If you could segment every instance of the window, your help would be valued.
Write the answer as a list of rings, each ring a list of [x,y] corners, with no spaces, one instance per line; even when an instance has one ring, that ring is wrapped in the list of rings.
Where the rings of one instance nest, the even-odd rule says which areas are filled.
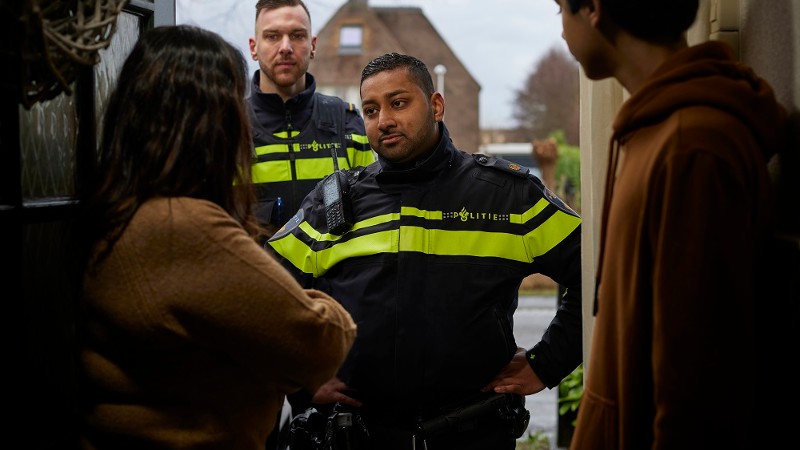
[[[339,54],[360,54],[362,51],[363,27],[359,25],[345,25],[340,29],[339,42]]]

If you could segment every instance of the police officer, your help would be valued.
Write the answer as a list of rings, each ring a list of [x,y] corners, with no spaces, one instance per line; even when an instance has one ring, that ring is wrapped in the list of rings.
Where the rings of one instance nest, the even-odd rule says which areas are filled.
[[[369,142],[378,155],[378,163],[350,172],[345,194],[352,216],[348,230],[334,234],[328,231],[323,189],[312,190],[297,214],[268,242],[302,283],[328,292],[348,309],[358,325],[357,339],[337,377],[318,390],[312,399],[320,404],[336,402],[357,408],[366,425],[373,449],[408,449],[415,448],[513,449],[521,427],[511,418],[490,411],[459,420],[441,421],[436,433],[427,436],[424,425],[459,411],[483,411],[470,405],[491,405],[492,390],[530,394],[556,385],[581,362],[580,249],[580,218],[524,168],[504,160],[466,153],[454,147],[444,122],[445,100],[434,88],[428,67],[414,57],[393,53],[374,58],[363,70],[361,80],[362,108]],[[567,289],[562,302],[540,342],[529,350],[519,349],[514,338],[512,319],[521,280],[532,273],[545,274]]]
[[[260,67],[254,74],[248,100],[251,107],[255,151],[252,175],[259,197],[257,212],[261,224],[273,230],[281,226],[298,208],[302,200],[319,180],[333,171],[332,149],[336,154],[340,167],[345,168],[368,165],[376,160],[365,136],[363,120],[355,106],[336,97],[316,93],[315,79],[307,70],[315,51],[316,37],[311,34],[311,21],[309,12],[302,0],[259,0],[256,5],[255,36],[249,40],[250,54]]]
[[[254,142],[254,158],[251,171],[258,197],[256,215],[263,229],[264,237],[269,237],[298,209],[301,201],[314,187],[318,181],[333,171],[333,153],[337,156],[338,166],[342,168],[365,166],[375,161],[375,156],[367,141],[363,120],[357,108],[352,103],[316,92],[315,78],[307,71],[315,52],[317,37],[312,34],[310,13],[303,0],[258,0],[255,7],[255,34],[249,41],[250,55],[260,66],[254,73],[248,98]],[[300,392],[289,397],[295,414],[307,408],[310,396]],[[278,426],[267,444],[267,450],[280,445],[282,426]]]

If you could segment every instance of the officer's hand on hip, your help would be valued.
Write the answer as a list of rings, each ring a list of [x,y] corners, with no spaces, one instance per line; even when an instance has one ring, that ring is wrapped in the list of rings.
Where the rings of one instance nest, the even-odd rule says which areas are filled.
[[[523,395],[530,395],[541,391],[546,387],[539,377],[531,368],[526,356],[526,349],[522,348],[518,348],[511,361],[497,374],[493,380],[482,389],[485,392],[492,390],[497,393],[511,393]]]
[[[362,407],[362,402],[348,395],[348,393],[353,392],[354,390],[336,377],[333,377],[317,390],[312,398],[312,402],[318,404],[328,404],[339,403],[355,407]]]

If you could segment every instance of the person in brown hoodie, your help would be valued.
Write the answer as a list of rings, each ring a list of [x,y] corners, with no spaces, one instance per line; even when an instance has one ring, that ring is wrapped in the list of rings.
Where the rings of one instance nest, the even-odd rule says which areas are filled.
[[[80,446],[84,449],[219,449],[262,450],[287,394],[302,389],[316,389],[335,374],[355,339],[356,325],[340,303],[321,291],[303,289],[285,269],[257,243],[258,229],[252,208],[255,197],[249,177],[252,142],[245,98],[246,82],[245,63],[239,51],[212,32],[189,26],[161,26],[144,33],[125,61],[105,113],[97,168],[84,196],[79,227],[86,259],[78,317],[80,375]]]
[[[598,80],[613,77],[631,94],[614,119],[602,220],[594,331],[583,393],[571,450],[709,449],[768,448],[766,424],[758,421],[770,415],[774,397],[763,383],[776,374],[774,352],[783,343],[770,338],[767,316],[775,312],[767,281],[773,213],[773,192],[766,163],[785,145],[785,113],[768,83],[735,59],[728,44],[711,41],[689,47],[684,33],[695,20],[699,0],[557,0],[562,15],[563,37],[588,78]]]

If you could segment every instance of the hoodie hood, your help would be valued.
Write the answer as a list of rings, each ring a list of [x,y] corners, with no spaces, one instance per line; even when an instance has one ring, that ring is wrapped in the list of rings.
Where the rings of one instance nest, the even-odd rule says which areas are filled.
[[[708,106],[730,113],[747,125],[760,145],[766,161],[783,145],[784,134],[775,130],[782,130],[786,117],[785,110],[775,102],[772,88],[749,68],[736,61],[729,46],[715,41],[709,41],[680,51],[664,62],[643,86],[625,102],[618,113],[613,126],[615,140],[620,140],[631,131],[663,120],[677,109],[692,106]],[[691,83],[683,82],[691,79]]]

